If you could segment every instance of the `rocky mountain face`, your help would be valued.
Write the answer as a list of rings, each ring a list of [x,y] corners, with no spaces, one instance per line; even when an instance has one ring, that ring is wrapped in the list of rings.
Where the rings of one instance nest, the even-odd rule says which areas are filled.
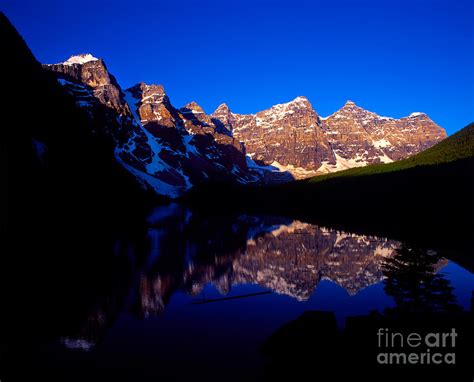
[[[73,95],[76,105],[85,110],[89,116],[93,126],[93,131],[100,131],[111,136],[116,143],[118,151],[122,150],[132,137],[139,141],[136,135],[141,136],[141,141],[145,138],[139,127],[134,121],[131,111],[124,98],[124,94],[116,80],[108,71],[104,61],[96,58],[89,54],[74,56],[61,64],[43,65],[44,68],[57,74],[58,81],[69,94]],[[135,159],[147,162],[147,156],[142,156]]]
[[[404,158],[430,147],[444,138],[447,134],[424,113],[415,113],[400,119],[382,117],[361,108],[349,101],[338,111],[326,118],[321,118],[305,97],[298,97],[289,103],[279,104],[255,114],[234,114],[226,104],[221,104],[210,116],[194,101],[181,108],[174,108],[162,85],[138,84],[124,91],[107,69],[104,61],[84,53],[59,64],[43,65],[48,70],[54,72],[65,89],[74,96],[77,105],[88,111],[94,130],[99,130],[111,136],[116,143],[116,157],[125,168],[134,175],[143,186],[163,195],[178,197],[195,185],[210,182],[225,182],[251,184],[282,182],[369,164],[390,162]]]
[[[323,162],[335,164],[335,158],[328,140],[323,131],[317,114],[305,97],[298,97],[292,101],[284,104],[275,105],[269,109],[250,115],[232,114],[227,106],[222,105],[210,116],[213,120],[232,133],[233,136],[244,142],[248,155],[253,159],[264,163],[273,165],[278,168],[287,168],[296,174],[300,172],[302,176],[311,174],[321,167]]]
[[[191,103],[180,109],[174,108],[161,85],[148,85],[141,83],[125,91],[126,98],[138,123],[142,125],[153,141],[154,150],[157,154],[158,160],[175,169],[180,169],[187,181],[185,188],[188,189],[193,185],[209,180],[230,181],[241,183],[253,183],[259,180],[248,168],[244,151],[239,142],[230,136],[217,131],[209,118],[196,103]]]
[[[113,76],[109,73],[103,60],[96,58],[89,54],[77,55],[62,63],[42,66],[48,70],[56,73],[59,82],[74,98],[77,105],[88,111],[94,130],[100,130],[110,135],[116,143],[116,157],[123,166],[134,175],[143,186],[163,195],[177,197],[197,184],[210,181],[245,183],[256,183],[261,179],[261,175],[248,167],[243,145],[229,134],[217,129],[210,119],[197,104],[192,103],[179,110],[173,106],[161,85],[149,85],[142,83],[123,91]]]
[[[425,113],[413,113],[409,116],[399,119],[381,116],[357,106],[354,102],[348,101],[341,109],[328,117],[322,119],[322,126],[337,158],[336,166],[326,162],[320,170],[331,171],[377,163],[387,163],[409,157],[434,145],[446,137],[445,131],[437,125]]]
[[[437,125],[424,113],[413,113],[409,116],[399,119],[379,116],[358,106],[350,100],[338,111],[326,118],[320,118],[305,97],[298,97],[291,102],[277,105],[258,113],[249,115],[233,114],[225,104],[219,106],[215,113],[211,115],[213,121],[229,131],[244,143],[248,154],[253,159],[290,172],[296,179],[376,163],[386,163],[405,158],[432,146],[446,137],[445,131]]]

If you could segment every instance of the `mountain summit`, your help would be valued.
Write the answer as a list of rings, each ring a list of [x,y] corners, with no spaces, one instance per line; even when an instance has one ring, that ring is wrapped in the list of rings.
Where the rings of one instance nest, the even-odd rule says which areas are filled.
[[[70,65],[79,64],[79,65],[92,61],[97,61],[98,59],[90,54],[78,54],[80,55],[75,55],[70,57],[69,59],[62,63],[62,64],[66,65]]]
[[[192,101],[184,106],[184,107],[180,109],[184,113],[203,114],[204,114],[204,111],[201,106],[200,106],[194,101]]]

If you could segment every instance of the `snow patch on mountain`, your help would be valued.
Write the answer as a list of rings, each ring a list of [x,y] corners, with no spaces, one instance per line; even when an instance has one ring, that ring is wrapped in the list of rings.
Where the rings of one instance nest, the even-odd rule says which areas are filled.
[[[142,130],[147,139],[147,143],[151,149],[152,155],[152,162],[146,165],[146,173],[130,166],[121,161],[125,168],[129,171],[144,185],[150,185],[157,193],[174,198],[193,187],[189,179],[180,168],[173,168],[161,159],[159,155],[162,151],[163,147],[159,140],[149,133],[147,129],[143,127],[142,123],[136,111],[138,105],[141,101],[133,96],[129,91],[124,91],[125,98],[135,122]],[[154,175],[158,175],[164,172],[177,173],[185,181],[185,186],[174,186],[156,178]],[[196,153],[196,149],[190,142],[191,136],[186,136],[184,141],[187,153]],[[134,147],[132,147],[127,151],[132,152]]]
[[[347,159],[342,157],[336,153],[335,154],[336,160],[336,164],[331,164],[326,161],[324,161],[317,171],[320,173],[329,173],[341,171],[351,168],[356,167],[362,167],[367,165],[367,162],[362,160],[358,161],[354,159]]]
[[[164,195],[172,198],[176,198],[180,196],[186,189],[182,187],[178,186],[173,186],[149,174],[139,170],[136,168],[129,165],[122,161],[120,157],[117,154],[116,157],[120,164],[133,175],[134,175],[138,182],[145,188],[151,187],[156,194]]]
[[[388,147],[392,145],[388,140],[384,139],[379,139],[381,140],[373,141],[373,145],[378,148],[383,148]]]
[[[281,172],[287,172],[291,174],[296,179],[302,179],[317,175],[319,174],[315,171],[306,169],[301,167],[295,166],[291,164],[285,165],[280,164],[278,161],[275,161],[270,164]]]
[[[312,107],[306,97],[300,96],[289,102],[275,105],[265,111],[261,112],[262,116],[256,118],[256,122],[257,126],[261,126],[264,128],[269,128],[271,123],[275,121],[283,119],[286,115],[295,113],[295,109]]]
[[[136,107],[140,100],[134,97],[129,91],[125,91],[124,93],[124,97],[126,102],[127,103],[136,123],[140,126],[142,126],[141,121],[136,111]]]
[[[81,65],[88,62],[92,61],[96,61],[99,59],[89,54],[78,54],[80,55],[76,55],[72,56],[67,60],[61,63],[64,65],[73,65],[77,64]]]

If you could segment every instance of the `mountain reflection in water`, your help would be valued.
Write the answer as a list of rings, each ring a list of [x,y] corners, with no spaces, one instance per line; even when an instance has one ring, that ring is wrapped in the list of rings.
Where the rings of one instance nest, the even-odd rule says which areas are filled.
[[[155,243],[153,249],[160,255],[152,256],[155,260],[141,276],[140,288],[141,304],[140,309],[144,316],[161,312],[170,297],[176,290],[182,290],[194,295],[199,294],[206,284],[212,283],[222,295],[227,295],[235,284],[255,284],[279,294],[286,295],[303,302],[309,298],[321,280],[329,280],[342,287],[351,295],[370,285],[379,282],[383,277],[381,264],[384,258],[392,256],[400,244],[394,241],[373,237],[348,234],[301,222],[267,217],[240,216],[233,222],[194,220],[188,215],[184,225],[181,220],[173,222],[174,215],[165,220],[162,213],[158,213],[160,220],[156,221],[150,233]]]
[[[283,326],[309,311],[324,311],[331,314],[340,329],[344,330],[350,317],[370,315],[374,312],[395,317],[407,311],[455,311],[469,309],[474,278],[470,272],[429,250],[411,249],[402,243],[384,238],[351,234],[291,219],[268,216],[210,216],[191,211],[178,204],[157,207],[148,217],[147,231],[139,230],[139,234],[118,236],[120,240],[104,242],[93,255],[98,256],[112,243],[110,253],[97,263],[85,262],[78,273],[59,275],[65,280],[71,279],[74,295],[62,281],[61,299],[56,302],[62,326],[53,325],[49,338],[30,343],[33,362],[48,375],[53,374],[69,378],[71,370],[75,370],[77,378],[110,379],[112,370],[117,370],[117,376],[136,381],[145,376],[154,381],[161,377],[176,380],[192,378],[212,380],[217,374],[216,367],[224,374],[233,369],[231,380],[260,379],[265,357],[261,346]]]
[[[287,296],[297,302],[308,302],[321,282],[328,281],[332,289],[337,286],[344,289],[348,297],[355,296],[365,288],[379,283],[385,278],[386,264],[397,255],[402,243],[382,238],[352,234],[325,228],[295,220],[266,216],[215,217],[198,215],[177,204],[157,207],[148,218],[149,228],[147,237],[149,252],[145,263],[134,277],[135,282],[125,299],[123,287],[120,292],[123,296],[110,296],[96,306],[89,314],[85,324],[76,335],[63,337],[61,341],[68,348],[88,350],[102,337],[113,319],[123,308],[139,318],[161,315],[174,295],[184,293],[189,297],[189,302],[217,301],[256,296],[265,293]],[[428,250],[428,256],[433,259],[433,272],[437,272],[449,262]],[[392,300],[385,292],[383,303],[389,306]],[[238,295],[241,286],[245,286],[245,295]],[[116,301],[123,301],[124,306],[120,306]]]

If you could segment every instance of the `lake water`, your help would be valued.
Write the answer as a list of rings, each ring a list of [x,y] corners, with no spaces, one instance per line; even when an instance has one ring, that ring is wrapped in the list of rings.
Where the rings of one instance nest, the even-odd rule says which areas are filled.
[[[125,242],[116,242],[114,260],[106,285],[93,299],[75,327],[39,345],[35,355],[37,364],[49,372],[81,379],[114,375],[133,380],[250,380],[259,379],[264,373],[265,357],[261,353],[262,344],[284,324],[311,310],[334,312],[339,329],[345,328],[347,317],[368,315],[372,311],[383,312],[395,308],[410,297],[388,288],[394,278],[393,265],[399,266],[399,275],[410,271],[410,251],[402,243],[388,239],[341,232],[295,220],[266,216],[210,217],[196,214],[176,204],[156,208],[149,216],[147,233],[141,261],[137,261],[135,250]],[[417,261],[415,274],[430,276],[424,285],[443,285],[442,300],[415,299],[418,304],[440,310],[454,305],[463,310],[470,309],[474,280],[474,275],[467,270],[427,249],[413,254],[423,258],[422,268]]]

